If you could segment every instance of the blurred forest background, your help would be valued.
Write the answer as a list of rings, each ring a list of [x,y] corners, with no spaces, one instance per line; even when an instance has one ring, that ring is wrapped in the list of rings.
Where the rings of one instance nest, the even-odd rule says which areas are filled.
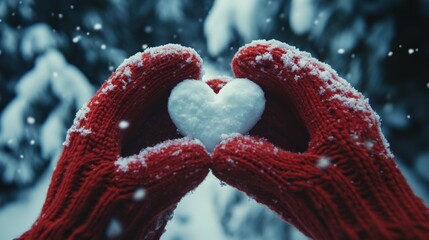
[[[229,62],[239,47],[255,39],[277,39],[296,46],[331,65],[344,78],[370,99],[371,106],[380,114],[383,121],[382,129],[388,140],[400,166],[416,193],[429,203],[429,11],[429,0],[175,0],[66,0],[62,1],[40,0],[0,0],[0,239],[11,239],[29,228],[39,213],[56,160],[61,150],[67,128],[71,125],[75,113],[125,58],[148,47],[171,43],[176,43],[195,48],[203,58],[208,74],[230,74]],[[218,180],[210,176],[203,185],[181,203],[167,229],[163,239],[305,239],[302,235],[265,208],[243,194],[227,186],[221,187]]]

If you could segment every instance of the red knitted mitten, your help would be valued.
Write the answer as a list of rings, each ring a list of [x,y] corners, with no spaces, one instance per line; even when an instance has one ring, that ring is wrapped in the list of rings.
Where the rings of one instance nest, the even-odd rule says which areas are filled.
[[[188,139],[170,140],[152,147],[144,148],[169,139],[174,139],[179,136],[167,113],[167,100],[171,89],[179,82],[185,79],[199,79],[201,74],[201,60],[194,50],[174,45],[167,45],[161,47],[149,49],[130,58],[116,70],[86,106],[79,111],[68,133],[63,152],[54,173],[45,203],[40,216],[31,229],[22,235],[19,239],[105,239],[110,238],[133,239],[158,239],[162,233],[166,223],[177,203],[186,193],[195,187],[204,179],[208,172],[209,159],[204,147],[197,141]]]
[[[213,172],[220,179],[252,196],[258,201],[268,206],[308,236],[315,239],[429,239],[429,212],[422,200],[415,196],[398,168],[379,127],[379,117],[373,112],[366,99],[327,65],[320,62],[309,55],[283,43],[272,40],[255,42],[239,50],[231,63],[235,77],[251,79],[264,89],[266,101],[265,113],[250,135],[267,138],[266,140],[251,136],[230,138],[219,145],[213,155]]]

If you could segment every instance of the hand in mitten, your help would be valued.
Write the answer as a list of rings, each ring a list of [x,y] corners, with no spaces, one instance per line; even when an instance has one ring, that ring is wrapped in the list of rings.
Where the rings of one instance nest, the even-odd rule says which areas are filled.
[[[249,79],[260,85],[265,92],[266,104],[264,115],[248,136],[233,137],[221,143],[216,149],[213,155],[213,171],[216,176],[227,183],[245,192],[269,207],[308,236],[315,239],[429,239],[429,212],[420,199],[414,195],[398,168],[381,131],[379,118],[362,95],[355,90],[332,69],[309,55],[283,43],[271,40],[255,42],[240,49],[232,61],[233,71],[236,77]]]
[[[78,112],[64,144],[64,149],[53,175],[46,200],[40,216],[31,229],[22,235],[19,239],[105,239],[110,238],[133,239],[158,239],[162,233],[166,223],[177,203],[186,193],[198,185],[207,175],[209,162],[207,153],[198,141],[185,138],[165,141],[179,137],[175,127],[168,116],[167,101],[171,88],[184,79],[198,79],[201,74],[201,60],[194,50],[174,45],[167,45],[157,48],[149,49],[130,58],[114,72],[86,106]],[[147,147],[162,142],[154,147]]]

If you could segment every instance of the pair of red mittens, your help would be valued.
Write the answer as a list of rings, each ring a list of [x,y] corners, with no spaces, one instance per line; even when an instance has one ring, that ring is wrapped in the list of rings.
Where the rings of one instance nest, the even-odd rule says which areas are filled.
[[[265,91],[266,107],[262,118],[247,136],[235,136],[223,141],[210,156],[198,140],[183,138],[178,133],[167,112],[167,100],[172,88],[184,79],[200,79],[202,59],[192,49],[171,45],[149,49],[130,58],[116,70],[86,106],[79,111],[68,133],[64,149],[55,171],[41,215],[31,229],[22,235],[20,239],[158,239],[176,205],[185,194],[197,186],[211,169],[218,178],[253,196],[256,200],[268,206],[308,236],[315,239],[424,239],[429,237],[429,212],[420,199],[414,195],[396,165],[380,130],[378,117],[371,109],[366,100],[328,66],[288,45],[273,40],[255,42],[240,49],[232,61],[235,77],[251,79]],[[207,82],[217,92],[222,79]]]

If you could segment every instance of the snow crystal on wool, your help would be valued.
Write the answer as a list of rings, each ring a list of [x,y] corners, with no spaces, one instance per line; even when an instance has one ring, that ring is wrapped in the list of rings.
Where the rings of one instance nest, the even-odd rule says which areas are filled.
[[[382,141],[382,143],[386,151],[384,154],[386,156],[393,159],[394,158],[394,154],[391,151],[389,142],[387,140],[382,132],[381,127],[381,120],[380,116],[376,113],[374,113],[375,120],[379,123],[377,128]]]
[[[71,133],[76,132],[76,133],[80,133],[83,136],[85,136],[92,133],[91,129],[87,129],[87,128],[81,126],[81,121],[85,119],[86,120],[87,119],[86,116],[90,109],[87,105],[84,105],[76,114],[75,118],[71,127],[67,132],[66,139],[64,143],[63,144],[64,146],[68,146],[69,145],[70,137]]]
[[[203,61],[196,51],[192,48],[185,47],[181,45],[177,44],[170,44],[172,43],[158,47],[148,48],[143,52],[145,53],[149,53],[152,57],[156,57],[160,55],[166,55],[183,54],[184,52],[188,52],[191,56],[188,57],[185,61],[188,63],[192,63],[192,56],[194,56],[197,60],[199,66],[201,66],[203,62]]]
[[[102,88],[101,91],[102,94],[107,94],[107,92],[112,91],[115,87],[116,86],[112,83],[112,79],[110,79],[107,81],[107,85]]]
[[[303,58],[301,58],[298,62],[298,64],[300,68],[304,68],[309,62],[307,59]]]
[[[242,136],[242,134],[235,132],[233,133],[225,134],[221,134],[221,138],[222,142],[225,142],[236,137]]]
[[[252,153],[256,151],[257,150],[246,142],[250,141],[254,144],[256,144],[261,146],[265,143],[260,139],[255,139],[248,135],[234,134],[230,134],[228,135],[224,135],[224,139],[221,141],[219,145],[221,149],[225,149],[225,145],[231,140],[234,139],[234,146],[238,148],[239,147],[242,149],[240,150],[244,152],[246,151]],[[278,150],[276,147],[277,151],[277,152],[273,151],[274,155],[278,153]],[[235,138],[239,136],[242,136],[239,138]]]
[[[320,71],[319,74],[319,76],[322,80],[327,81],[331,79],[332,79],[332,74],[328,71]]]
[[[124,73],[126,76],[130,78],[131,76],[131,71],[129,66],[125,67]]]
[[[347,97],[341,94],[335,94],[329,99],[334,100],[338,100],[342,102],[345,106],[355,111],[368,112],[369,112],[368,99],[364,99],[358,98]]]
[[[256,62],[259,63],[262,61],[273,61],[273,57],[272,54],[267,52],[268,53],[264,53],[263,55],[256,56],[255,59]]]
[[[142,67],[143,66],[143,62],[142,57],[143,52],[139,52],[126,59],[120,64],[116,70],[122,69],[126,66],[131,65],[135,65],[136,63],[138,67]]]
[[[185,60],[188,64],[192,63],[192,59],[194,56],[197,60],[198,67],[202,65],[203,61],[198,54],[194,49],[182,46],[178,44],[168,44],[157,47],[146,48],[144,52],[139,52],[128,58],[123,61],[116,70],[124,69],[127,66],[132,65],[136,65],[136,63],[138,67],[143,67],[143,63],[142,54],[149,54],[153,58],[163,55],[171,55],[187,53],[191,55]],[[130,72],[126,70],[122,72],[127,76],[130,76]],[[202,70],[200,78],[201,78],[203,74]]]
[[[125,75],[127,79],[126,80],[122,79],[121,80],[121,81],[123,85],[122,84],[122,89],[124,89],[125,90],[128,84],[132,82],[132,78],[131,77],[132,73],[130,67],[128,66],[127,65],[123,71],[123,75]]]
[[[265,108],[265,101],[264,94],[261,88],[253,82],[246,79],[234,79],[223,87],[218,94],[215,94],[211,88],[205,83],[201,81],[190,80],[186,80],[180,83],[173,89],[169,98],[168,107],[169,114],[179,131],[186,136],[199,139],[210,152],[221,142],[223,134],[240,133],[244,134],[250,130],[257,122],[260,118]]]
[[[270,53],[273,49],[280,48],[290,50],[298,50],[297,48],[277,40],[272,39],[270,40],[261,39],[259,40],[255,40],[250,43],[243,46],[238,49],[240,50],[236,53],[239,55],[240,55],[242,50],[248,47],[254,47],[260,45],[269,45],[268,51],[269,49]],[[311,55],[309,53],[300,51],[302,52],[300,53],[306,54],[307,56]]]
[[[146,161],[148,156],[153,154],[160,153],[164,152],[167,148],[173,145],[179,145],[184,146],[192,144],[195,144],[203,146],[200,141],[188,138],[181,138],[183,139],[168,140],[154,146],[143,149],[137,154],[132,155],[127,157],[118,157],[114,164],[120,171],[127,172],[130,164],[140,163],[142,167],[146,167]],[[177,152],[173,152],[171,156],[177,156],[178,154]]]
[[[289,51],[288,52],[282,55],[281,60],[283,61],[283,65],[286,66],[292,66],[292,72],[296,71],[297,69],[298,71],[298,68],[295,63],[294,60],[293,54]]]

